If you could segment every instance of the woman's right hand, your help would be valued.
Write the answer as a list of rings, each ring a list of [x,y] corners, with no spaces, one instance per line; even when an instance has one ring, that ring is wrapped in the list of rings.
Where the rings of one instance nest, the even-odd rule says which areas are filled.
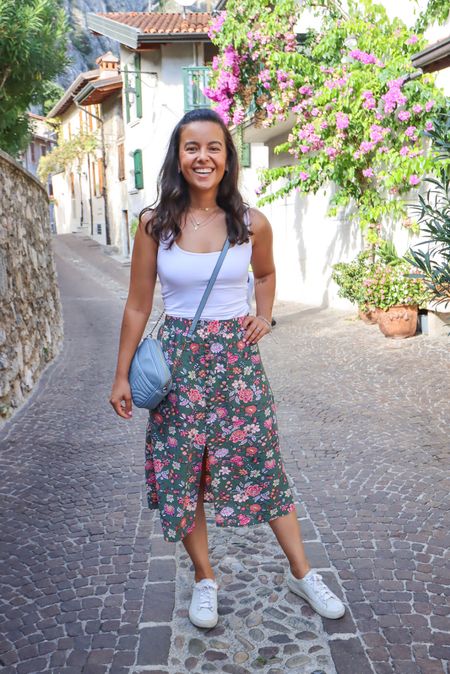
[[[113,384],[110,399],[109,401],[117,414],[124,419],[130,419],[132,416],[132,407],[131,390],[127,377],[116,377]]]

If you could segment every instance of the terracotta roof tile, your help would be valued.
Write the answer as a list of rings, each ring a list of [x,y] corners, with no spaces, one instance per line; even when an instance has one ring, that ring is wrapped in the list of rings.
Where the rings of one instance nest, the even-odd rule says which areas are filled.
[[[184,16],[178,13],[133,12],[110,12],[108,13],[98,13],[98,15],[134,28],[138,29],[140,33],[169,35],[178,34],[206,34],[212,17],[210,13],[202,13],[198,12],[188,13]]]

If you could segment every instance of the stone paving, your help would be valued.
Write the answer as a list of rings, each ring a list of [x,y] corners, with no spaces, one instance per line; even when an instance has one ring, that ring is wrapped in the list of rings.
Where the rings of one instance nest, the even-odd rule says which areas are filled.
[[[92,241],[66,235],[55,240],[65,315],[65,348],[56,362],[48,368],[31,400],[0,432],[0,494],[2,503],[1,610],[0,674],[47,672],[53,674],[177,674],[209,672],[280,674],[449,674],[449,454],[448,406],[450,373],[449,340],[420,337],[397,342],[385,339],[375,326],[363,326],[346,313],[286,305],[276,306],[278,326],[261,348],[277,401],[284,462],[299,502],[297,507],[310,560],[349,607],[346,617],[339,621],[321,620],[301,599],[288,592],[283,578],[287,563],[268,525],[237,529],[216,529],[208,506],[211,557],[219,581],[220,623],[213,630],[199,630],[189,623],[187,612],[193,575],[183,545],[164,542],[157,514],[146,509],[143,480],[143,441],[146,412],[136,409],[132,423],[115,418],[107,402],[115,361],[119,325],[129,271],[107,256]]]
[[[186,623],[192,583],[190,561],[185,553],[179,556],[178,571],[178,589],[173,624],[174,637],[169,663],[177,674],[187,671],[210,671],[243,674],[249,672],[269,672],[273,674],[283,674],[287,672],[336,672],[320,618],[299,598],[288,590],[284,582],[285,565],[283,553],[274,547],[274,537],[269,526],[259,525],[254,527],[231,530],[219,529],[211,535],[211,557],[219,584],[219,624],[204,636],[192,625]],[[211,516],[211,528],[215,525]]]

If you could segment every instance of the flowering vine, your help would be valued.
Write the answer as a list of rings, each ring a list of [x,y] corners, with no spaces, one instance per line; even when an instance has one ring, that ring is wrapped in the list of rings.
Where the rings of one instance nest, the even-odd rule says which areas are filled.
[[[450,0],[429,0],[425,9],[420,14],[415,26],[415,30],[421,32],[434,23],[443,24],[450,17]]]
[[[38,175],[41,181],[45,182],[50,175],[63,171],[73,166],[76,168],[77,172],[81,172],[81,166],[84,156],[95,151],[99,145],[99,141],[95,133],[81,133],[74,136],[70,139],[64,139],[61,133],[60,125],[58,122],[58,144],[48,153],[40,158],[38,169]]]
[[[294,0],[228,0],[226,13],[220,15],[211,29],[211,37],[218,46],[221,55],[214,60],[212,83],[206,91],[227,124],[239,125],[252,114],[257,125],[271,126],[283,121],[291,122],[292,128],[286,140],[274,150],[292,157],[289,165],[263,171],[259,192],[261,204],[272,201],[296,189],[304,193],[314,192],[331,181],[337,186],[331,201],[330,214],[335,214],[338,208],[353,204],[361,226],[369,229],[370,238],[375,241],[385,217],[406,218],[406,206],[398,197],[419,185],[432,166],[433,159],[422,134],[433,129],[431,117],[444,103],[443,94],[436,88],[432,75],[417,77],[411,62],[411,56],[425,46],[423,35],[413,33],[398,19],[390,20],[384,8],[368,0],[349,0],[347,14],[340,13],[336,4],[328,11],[322,11],[321,31],[298,35],[294,27],[302,25],[301,18],[305,8],[315,5],[313,0],[298,3]]]

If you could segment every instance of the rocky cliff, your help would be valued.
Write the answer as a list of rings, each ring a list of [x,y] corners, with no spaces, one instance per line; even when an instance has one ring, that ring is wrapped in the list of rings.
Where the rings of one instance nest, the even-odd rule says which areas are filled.
[[[118,54],[118,43],[102,37],[94,36],[87,27],[87,15],[92,12],[133,11],[147,11],[149,6],[148,0],[63,0],[63,5],[66,11],[70,28],[69,41],[69,56],[72,62],[58,81],[63,87],[67,87],[79,73],[96,67],[95,60],[101,54],[109,50]]]

